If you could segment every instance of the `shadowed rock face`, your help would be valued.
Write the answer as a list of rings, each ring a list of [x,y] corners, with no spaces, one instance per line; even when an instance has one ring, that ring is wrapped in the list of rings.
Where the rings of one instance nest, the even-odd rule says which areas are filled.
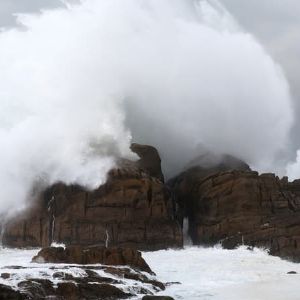
[[[131,146],[131,150],[138,155],[140,159],[136,162],[137,166],[141,169],[145,171],[151,176],[160,179],[163,183],[164,179],[164,176],[162,172],[161,165],[161,160],[158,152],[157,149],[151,146],[147,145],[142,145],[134,143]]]
[[[219,172],[204,176],[200,168],[198,172],[194,170],[185,172],[173,181],[173,186],[176,191],[178,205],[185,209],[185,213],[189,220],[189,231],[194,244],[201,244],[212,245],[221,241],[224,247],[233,248],[242,244],[253,246],[261,246],[269,248],[271,254],[300,261],[300,182],[289,183],[286,178],[281,180],[273,174],[263,174],[259,176],[257,172],[232,170],[225,172]]]
[[[110,171],[106,184],[93,191],[88,191],[78,186],[67,186],[63,184],[57,184],[49,188],[38,198],[30,209],[7,224],[3,237],[3,245],[15,247],[39,247],[49,246],[53,241],[70,245],[93,245],[130,247],[143,250],[150,250],[182,246],[182,235],[180,226],[173,216],[173,208],[170,193],[164,184],[160,166],[160,160],[157,150],[152,147],[134,144],[133,149],[140,155],[140,160],[136,162],[129,161],[121,163],[119,168]]]
[[[182,225],[184,218],[189,216],[190,222],[192,222],[194,218],[193,216],[194,212],[194,190],[205,178],[218,173],[232,170],[251,171],[250,167],[245,162],[230,155],[219,155],[208,152],[198,157],[189,163],[185,171],[168,181],[168,185],[172,191],[173,196],[173,200],[176,204],[176,217]]]

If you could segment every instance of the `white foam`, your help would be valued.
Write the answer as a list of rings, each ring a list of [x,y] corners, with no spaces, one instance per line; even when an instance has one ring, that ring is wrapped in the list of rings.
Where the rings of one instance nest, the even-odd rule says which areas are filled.
[[[225,300],[264,300],[268,299],[283,300],[299,300],[300,265],[283,260],[277,257],[269,256],[265,251],[257,249],[251,251],[243,247],[236,250],[225,250],[218,248],[205,248],[191,247],[184,250],[172,250],[142,253],[144,257],[150,266],[157,274],[159,280],[166,281],[180,281],[181,285],[175,284],[170,286],[163,294],[170,295],[177,299],[194,300],[198,299]],[[288,271],[295,271],[299,273],[295,275],[287,275]]]

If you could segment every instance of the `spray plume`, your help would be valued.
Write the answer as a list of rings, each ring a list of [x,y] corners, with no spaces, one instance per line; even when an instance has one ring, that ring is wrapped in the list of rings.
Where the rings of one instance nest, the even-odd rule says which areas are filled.
[[[168,175],[172,175],[196,155],[201,147],[238,156],[261,170],[265,170],[271,167],[277,155],[286,149],[289,131],[293,119],[288,85],[280,69],[252,36],[242,31],[229,14],[215,1],[172,0],[86,0],[77,5],[67,5],[67,8],[45,11],[38,15],[19,15],[18,20],[23,29],[12,29],[0,33],[0,152],[1,212],[22,209],[35,181],[42,181],[49,184],[59,181],[80,184],[92,189],[105,181],[107,171],[114,166],[117,157],[132,157],[129,147],[132,139],[138,142],[152,144],[160,150]]]

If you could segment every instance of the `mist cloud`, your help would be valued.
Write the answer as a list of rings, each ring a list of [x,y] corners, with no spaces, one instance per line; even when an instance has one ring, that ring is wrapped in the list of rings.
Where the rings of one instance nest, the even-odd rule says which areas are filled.
[[[0,210],[4,211],[23,207],[34,182],[41,180],[49,184],[58,181],[81,184],[92,188],[104,182],[107,171],[115,165],[115,159],[119,157],[131,157],[129,146],[132,140],[157,146],[164,160],[164,168],[168,175],[172,175],[198,154],[203,147],[219,152],[238,156],[260,170],[282,169],[282,165],[276,164],[275,160],[283,155],[289,142],[288,136],[293,120],[288,85],[279,67],[252,36],[243,32],[227,12],[217,2],[172,0],[87,0],[78,5],[70,5],[66,8],[47,11],[40,15],[23,15],[18,18],[27,30],[11,29],[0,34],[0,137],[1,141],[0,156],[1,206]]]

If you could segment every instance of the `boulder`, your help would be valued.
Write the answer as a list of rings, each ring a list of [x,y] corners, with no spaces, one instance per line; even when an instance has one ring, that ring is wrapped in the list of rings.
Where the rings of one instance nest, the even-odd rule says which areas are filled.
[[[74,278],[74,281],[65,281],[57,283],[57,288],[50,280],[42,279],[31,279],[23,281],[18,284],[18,288],[21,292],[16,292],[24,298],[19,299],[34,300],[42,300],[46,299],[63,300],[79,300],[83,299],[90,300],[94,300],[98,299],[109,300],[126,299],[132,297],[133,295],[125,292],[113,285],[108,284],[104,283],[91,283],[87,282],[85,283],[77,282],[76,278]],[[9,298],[2,298],[5,299],[11,299]],[[16,298],[10,298],[13,300]]]
[[[153,273],[148,265],[142,257],[141,252],[132,249],[126,248],[119,248],[91,247],[74,246],[70,246],[65,248],[61,247],[50,247],[40,250],[38,254],[32,260],[32,262],[41,263],[53,263],[76,264],[82,264],[86,265],[88,264],[121,265],[126,265],[138,270],[146,272],[153,274]]]
[[[0,284],[0,299],[7,300],[24,300],[26,299],[24,295],[10,287],[2,284]]]
[[[48,188],[37,197],[29,209],[8,222],[3,233],[3,245],[14,247],[45,247],[50,246],[52,242],[63,243],[67,245],[79,245],[88,246],[93,245],[115,247],[128,247],[143,250],[154,250],[172,247],[182,247],[182,233],[180,225],[173,217],[173,203],[169,189],[164,185],[160,165],[160,160],[157,150],[152,147],[133,144],[132,149],[141,157],[137,162],[125,161],[119,163],[119,167],[110,171],[106,183],[93,191],[89,191],[77,185],[68,186],[62,183],[58,183]]]

